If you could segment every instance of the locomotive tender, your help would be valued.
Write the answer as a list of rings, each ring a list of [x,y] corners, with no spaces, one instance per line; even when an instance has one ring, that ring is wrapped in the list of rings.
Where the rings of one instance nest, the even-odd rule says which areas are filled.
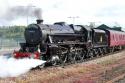
[[[78,61],[82,61],[86,58],[94,57],[118,50],[123,49],[125,45],[125,33],[121,31],[118,31],[101,28],[91,28],[90,26],[80,25],[68,25],[63,22],[54,23],[53,25],[43,24],[42,25],[43,20],[37,20],[37,24],[29,24],[25,30],[24,34],[26,42],[27,43],[20,43],[21,48],[20,49],[19,51],[14,51],[14,55],[12,55],[16,58],[21,58],[26,57],[39,59],[44,60],[48,62],[50,62],[54,65],[61,63],[61,64],[64,63],[69,62],[73,63]],[[99,27],[101,27],[100,25]]]

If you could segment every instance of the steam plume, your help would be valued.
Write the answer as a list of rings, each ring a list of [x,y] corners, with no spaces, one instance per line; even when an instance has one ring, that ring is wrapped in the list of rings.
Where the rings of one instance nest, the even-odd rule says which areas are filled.
[[[2,19],[4,19],[4,21],[11,21],[20,17],[28,17],[26,16],[31,17],[36,17],[38,19],[42,19],[42,12],[41,8],[38,8],[34,6],[17,6],[9,8],[8,8],[5,14],[6,15],[1,16]]]
[[[45,63],[45,61],[33,59],[27,59],[29,58],[25,59],[17,59],[19,60],[12,58],[8,58],[5,56],[0,56],[0,77],[14,77],[27,72],[32,68],[36,67],[37,66]]]

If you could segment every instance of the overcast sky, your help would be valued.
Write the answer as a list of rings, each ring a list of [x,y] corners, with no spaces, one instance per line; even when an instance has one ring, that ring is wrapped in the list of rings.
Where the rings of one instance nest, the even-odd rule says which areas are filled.
[[[122,26],[125,26],[125,1],[123,0],[0,0],[0,11],[1,9],[0,17],[1,17],[8,11],[5,11],[9,8],[16,6],[34,6],[31,8],[33,8],[37,7],[42,8],[42,16],[44,20],[45,23],[53,23],[57,21],[65,21],[69,23],[71,23],[74,21],[70,18],[67,17],[78,17],[76,16],[80,17],[75,19],[75,24],[85,24],[90,22],[103,23],[107,23],[113,25],[118,24]],[[19,17],[15,19],[14,19],[8,23],[1,21],[5,18],[0,19],[1,24],[16,24],[25,25],[27,24],[26,17]],[[37,19],[29,17],[29,23],[33,23],[32,22]]]

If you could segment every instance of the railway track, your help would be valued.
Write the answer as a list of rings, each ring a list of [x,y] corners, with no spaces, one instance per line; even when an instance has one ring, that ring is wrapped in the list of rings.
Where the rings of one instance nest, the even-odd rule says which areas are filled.
[[[43,65],[38,66],[38,67],[30,69],[33,70],[46,68],[50,67],[48,68],[58,67],[62,67],[63,68],[69,65],[74,65],[80,63],[84,63],[90,61],[95,60],[99,58],[105,57],[106,56],[110,56],[110,55],[122,52],[124,50],[119,50],[121,51],[116,51],[112,53],[107,53],[107,54],[94,57],[90,58],[87,58],[82,61],[78,61],[74,63],[67,63],[63,64],[55,65],[54,66],[48,63]]]

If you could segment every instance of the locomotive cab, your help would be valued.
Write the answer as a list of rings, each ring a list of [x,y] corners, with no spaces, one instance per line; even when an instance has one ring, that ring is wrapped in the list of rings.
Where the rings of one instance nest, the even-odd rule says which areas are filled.
[[[92,38],[93,45],[95,48],[100,47],[106,47],[108,45],[107,41],[108,43],[108,38],[106,32],[103,30],[97,29],[93,29],[93,38],[92,36],[93,40]]]
[[[84,25],[76,25],[74,28],[75,33],[80,34],[84,35],[83,36],[84,43],[85,42],[91,43],[92,41],[92,31],[91,27]]]

